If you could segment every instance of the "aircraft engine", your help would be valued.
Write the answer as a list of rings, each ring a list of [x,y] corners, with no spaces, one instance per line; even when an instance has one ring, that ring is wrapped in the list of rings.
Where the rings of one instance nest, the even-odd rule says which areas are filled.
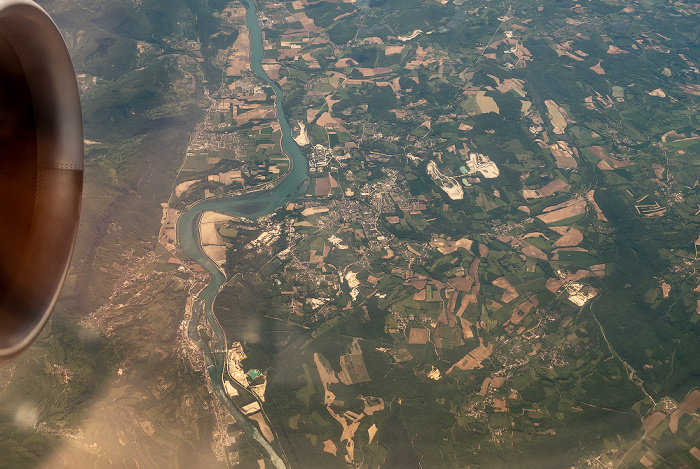
[[[32,343],[44,326],[57,300],[67,273],[78,227],[83,178],[83,142],[80,103],[75,74],[65,43],[55,24],[42,8],[29,0],[0,0],[0,364],[18,355]]]

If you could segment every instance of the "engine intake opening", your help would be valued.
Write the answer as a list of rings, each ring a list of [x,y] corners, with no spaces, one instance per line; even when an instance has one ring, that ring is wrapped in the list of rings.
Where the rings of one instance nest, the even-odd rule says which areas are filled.
[[[17,355],[30,345],[44,326],[56,302],[67,272],[78,226],[82,188],[83,162],[83,142],[79,95],[74,70],[61,35],[52,20],[39,6],[27,0],[0,0],[0,339],[0,364]]]

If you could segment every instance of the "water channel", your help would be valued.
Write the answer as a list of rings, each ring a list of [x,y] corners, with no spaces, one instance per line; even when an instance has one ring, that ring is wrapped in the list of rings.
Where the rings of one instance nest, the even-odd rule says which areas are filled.
[[[279,185],[272,189],[239,195],[202,200],[194,205],[178,219],[178,242],[183,251],[192,259],[202,266],[211,276],[211,282],[199,294],[192,309],[192,320],[190,321],[188,333],[191,339],[200,343],[204,351],[206,364],[215,392],[246,433],[260,444],[275,467],[284,468],[285,464],[272,447],[262,436],[258,430],[235,406],[224,393],[222,378],[225,362],[225,354],[219,353],[226,348],[225,335],[213,312],[214,299],[226,282],[226,277],[212,261],[204,254],[200,243],[198,225],[202,212],[211,211],[254,219],[271,213],[284,204],[300,195],[308,174],[308,162],[291,136],[291,128],[286,119],[282,105],[283,94],[278,85],[269,78],[262,68],[263,43],[254,0],[243,0],[247,5],[247,24],[250,36],[251,58],[251,68],[258,77],[271,86],[275,94],[275,105],[282,132],[282,148],[290,159],[290,172]],[[216,337],[219,349],[212,351],[207,343],[201,341],[197,331],[198,315],[204,314]]]

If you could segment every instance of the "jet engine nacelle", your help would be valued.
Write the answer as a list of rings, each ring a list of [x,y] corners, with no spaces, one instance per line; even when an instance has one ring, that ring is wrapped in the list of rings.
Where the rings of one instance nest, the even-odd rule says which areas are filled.
[[[0,0],[0,364],[15,357],[30,345],[43,328],[56,302],[67,273],[78,227],[83,177],[83,142],[80,103],[75,74],[66,46],[55,24],[42,8],[29,0]]]

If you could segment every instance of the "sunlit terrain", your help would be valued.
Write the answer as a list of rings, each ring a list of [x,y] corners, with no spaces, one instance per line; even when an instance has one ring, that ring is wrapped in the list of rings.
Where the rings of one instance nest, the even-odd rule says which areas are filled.
[[[86,163],[81,229],[68,281],[49,326],[24,356],[0,370],[0,449],[8,467],[229,467],[537,468],[696,467],[700,466],[700,278],[696,272],[700,229],[699,6],[692,2],[630,1],[531,1],[511,3],[456,0],[258,1],[57,0],[40,2],[61,28],[75,65],[84,114]]]

